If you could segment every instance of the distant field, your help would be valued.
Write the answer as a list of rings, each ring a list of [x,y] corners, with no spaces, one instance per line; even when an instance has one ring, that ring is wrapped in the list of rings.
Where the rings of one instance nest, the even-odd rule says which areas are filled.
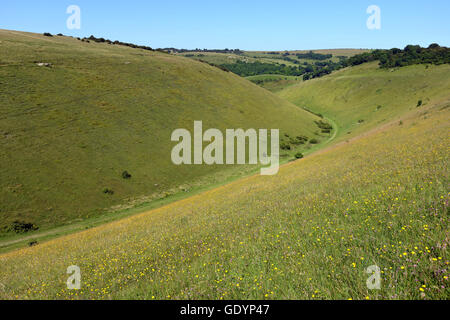
[[[37,34],[0,30],[0,140],[2,169],[0,173],[0,235],[10,236],[4,232],[17,220],[38,225],[41,232],[56,226],[78,223],[111,212],[143,204],[177,194],[190,192],[196,188],[219,183],[249,173],[249,167],[209,166],[176,166],[172,164],[170,154],[175,143],[170,142],[171,133],[178,128],[192,129],[194,120],[203,120],[204,128],[279,128],[282,135],[319,137],[315,122],[318,118],[242,78],[206,64],[177,56],[103,43],[82,42],[70,37],[47,37]],[[127,180],[121,176],[126,170],[133,176]],[[291,159],[296,151],[292,150],[286,157]],[[307,146],[298,146],[297,151],[306,150]],[[47,62],[50,66],[38,66]]]
[[[261,54],[262,55],[253,55],[249,53],[245,53],[241,55],[236,54],[232,53],[224,53],[202,52],[189,52],[187,53],[181,53],[175,55],[179,55],[197,60],[202,60],[211,63],[219,65],[227,64],[231,63],[235,63],[239,61],[250,63],[255,62],[260,62],[274,64],[283,64],[291,66],[295,65],[294,63],[287,61],[280,60],[273,56]]]
[[[323,49],[321,50],[303,50],[281,51],[246,51],[245,54],[247,56],[264,58],[277,57],[282,57],[284,53],[289,53],[290,56],[294,56],[299,53],[303,54],[306,53],[311,52],[328,55],[329,54],[333,55],[334,58],[341,56],[349,57],[366,52],[371,51],[367,49]],[[298,59],[299,61],[304,62],[311,62],[314,60],[308,59]],[[277,55],[272,54],[277,52]]]
[[[307,80],[328,74],[343,67],[344,61],[350,57],[370,50],[346,49],[337,49],[335,50],[297,51],[250,51],[246,52],[237,50],[231,50],[228,52],[211,52],[205,51],[179,52],[174,54],[220,66],[236,74],[246,78],[258,85],[272,92],[277,92],[299,82],[298,80]],[[294,79],[268,77],[270,75],[278,76],[295,77]]]
[[[344,143],[282,168],[278,175],[271,177],[254,176],[159,209],[94,229],[0,256],[0,282],[4,284],[0,297],[4,299],[258,299],[448,299],[448,222],[449,180],[448,161],[449,101],[413,110],[411,114],[383,129],[349,143]],[[71,265],[80,266],[82,275],[82,289],[70,292],[66,287],[66,268]],[[381,290],[368,290],[366,267],[377,265],[381,271]]]
[[[250,76],[245,78],[251,81],[256,84],[272,92],[276,93],[290,86],[298,83],[302,81],[302,77],[291,76],[277,75],[259,75],[255,76]]]
[[[227,54],[222,53],[200,52],[189,52],[187,53],[180,53],[175,55],[194,59],[197,60],[202,60],[211,63],[215,64],[220,65],[227,63],[233,63],[237,61],[244,61],[253,62],[258,60],[255,59],[231,53]]]
[[[321,50],[312,50],[313,52],[323,54],[331,54],[334,56],[343,56],[350,57],[352,56],[371,51],[368,49],[323,49]],[[295,50],[293,51],[288,51],[291,53],[295,53],[293,54],[300,53],[305,53],[310,51],[308,50]]]
[[[181,55],[187,57],[199,60],[203,60],[212,63],[220,65],[238,61],[255,62],[257,61],[266,63],[281,64],[291,66],[296,65],[290,61],[282,60],[283,56],[286,52],[290,54],[289,57],[294,59],[301,63],[307,62],[312,63],[315,61],[311,59],[297,59],[294,54],[301,53],[306,53],[310,51],[270,51],[270,53],[266,51],[246,51],[240,55],[232,53],[195,52],[178,53],[177,55]],[[337,57],[340,56],[350,57],[357,54],[367,52],[370,50],[356,49],[336,49],[334,50],[313,50],[314,53],[327,54],[331,54],[334,56],[332,60],[337,61]]]

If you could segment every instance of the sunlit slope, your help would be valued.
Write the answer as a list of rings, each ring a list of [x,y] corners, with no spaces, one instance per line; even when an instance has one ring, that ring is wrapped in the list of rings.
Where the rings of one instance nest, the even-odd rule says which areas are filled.
[[[325,77],[304,82],[290,87],[278,93],[278,95],[302,107],[324,115],[334,120],[340,128],[341,138],[360,133],[381,123],[392,120],[405,112],[415,109],[421,100],[423,106],[450,98],[450,65],[432,66],[418,65],[395,69],[378,69],[378,63],[374,62],[342,70]]]
[[[278,175],[271,177],[255,176],[157,210],[43,244],[0,256],[0,282],[5,285],[0,298],[48,298],[219,299],[419,299],[423,298],[448,299],[448,225],[449,178],[448,163],[450,106],[449,102],[433,107],[429,106],[402,122],[348,143],[342,143],[328,150],[283,167]],[[82,291],[67,291],[66,286],[66,268],[71,265],[80,266],[82,275]],[[381,290],[367,290],[366,281],[369,276],[365,271],[370,265],[377,265],[381,271]]]
[[[93,215],[114,205],[125,203],[126,199],[144,197],[155,193],[162,194],[183,184],[185,189],[190,189],[190,181],[231,168],[226,167],[186,166],[177,167],[172,165],[170,153],[175,143],[170,142],[171,134],[176,128],[188,128],[192,133],[194,120],[202,120],[205,130],[209,128],[277,128],[291,136],[304,135],[312,137],[317,129],[312,115],[245,80],[204,63],[181,57],[122,46],[83,42],[67,37],[45,37],[41,35],[0,30],[0,230],[16,219],[37,224],[41,228]],[[128,171],[133,177],[127,180],[122,178],[123,171]],[[50,63],[52,67],[38,66],[37,63]],[[103,193],[104,189],[113,190],[113,195]]]

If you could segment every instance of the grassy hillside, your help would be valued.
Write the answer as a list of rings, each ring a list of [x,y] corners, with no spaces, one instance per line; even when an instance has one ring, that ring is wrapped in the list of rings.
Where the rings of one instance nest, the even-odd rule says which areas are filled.
[[[441,101],[450,98],[450,65],[432,66],[418,65],[394,69],[378,69],[378,61],[339,71],[328,76],[293,85],[278,93],[280,97],[284,98],[303,108],[312,110],[334,120],[338,125],[341,139],[361,133],[384,122],[393,120],[400,115],[411,110]]]
[[[0,281],[4,286],[0,298],[38,298],[47,299],[60,298],[206,299],[448,299],[448,228],[449,198],[448,141],[450,106],[448,102],[411,111],[412,115],[381,130],[347,143],[342,143],[323,152],[283,167],[278,175],[272,177],[254,176],[232,184],[156,210],[94,229],[0,256]],[[66,268],[71,265],[80,266],[82,274],[82,290],[69,292],[66,287]],[[365,269],[376,264],[381,270],[381,290],[368,290],[366,286],[367,275]]]
[[[207,64],[172,55],[104,43],[84,42],[68,37],[47,37],[35,34],[0,30],[0,164],[0,233],[17,220],[36,224],[41,229],[93,217],[121,205],[138,204],[179,192],[189,191],[197,185],[216,183],[247,169],[211,166],[173,166],[169,152],[175,144],[170,141],[171,133],[178,128],[192,129],[194,120],[203,120],[204,128],[280,128],[281,134],[314,136],[317,129],[315,117],[238,76],[220,70]],[[131,179],[122,179],[124,170],[132,175]],[[105,189],[113,190],[114,194],[103,193]]]

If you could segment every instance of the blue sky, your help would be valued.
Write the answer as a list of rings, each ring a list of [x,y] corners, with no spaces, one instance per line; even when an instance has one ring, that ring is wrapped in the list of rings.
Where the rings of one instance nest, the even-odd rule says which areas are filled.
[[[450,47],[450,1],[446,0],[310,0],[283,1],[271,0],[230,0],[226,1],[208,0],[139,0],[117,1],[95,0],[2,0],[0,7],[0,28],[41,33],[47,32],[78,36],[96,36],[155,47],[200,48],[238,48],[248,50],[283,50],[339,48],[382,48],[403,47],[408,44],[418,44],[425,46],[435,42]],[[69,16],[66,12],[68,5],[78,5],[81,10],[81,30],[68,30],[65,22]],[[369,5],[378,5],[381,10],[381,30],[370,30],[365,26],[369,15],[365,12]]]

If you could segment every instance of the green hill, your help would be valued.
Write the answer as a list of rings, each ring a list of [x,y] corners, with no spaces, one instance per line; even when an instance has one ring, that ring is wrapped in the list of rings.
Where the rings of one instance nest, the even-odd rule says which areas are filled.
[[[252,299],[448,299],[448,185],[449,179],[448,162],[449,102],[414,110],[412,116],[368,136],[337,146],[281,168],[279,174],[271,177],[253,176],[153,211],[23,249],[0,255],[0,281],[5,287],[0,292],[0,299]],[[81,290],[67,290],[67,268],[72,265],[79,266],[82,275]],[[370,290],[367,286],[367,267],[375,265],[380,269],[381,290]]]
[[[203,120],[204,128],[279,128],[282,135],[313,137],[316,130],[315,117],[265,90],[233,74],[194,60],[162,53],[103,43],[85,42],[69,37],[48,37],[36,34],[0,30],[0,164],[0,229],[4,230],[17,220],[36,224],[41,229],[90,217],[124,206],[138,204],[203,185],[220,182],[245,170],[241,167],[213,166],[176,166],[171,163],[170,153],[174,143],[170,142],[171,133],[178,128],[192,129],[194,120]],[[127,170],[133,178],[124,180],[121,174]]]
[[[382,123],[393,120],[404,113],[426,105],[444,101],[450,97],[450,64],[437,66],[431,65],[417,65],[392,69],[378,69],[378,62],[372,62],[355,67],[344,69],[325,77],[299,83],[278,92],[279,96],[301,107],[323,115],[334,120],[339,128],[339,134],[341,139],[361,133]]]

